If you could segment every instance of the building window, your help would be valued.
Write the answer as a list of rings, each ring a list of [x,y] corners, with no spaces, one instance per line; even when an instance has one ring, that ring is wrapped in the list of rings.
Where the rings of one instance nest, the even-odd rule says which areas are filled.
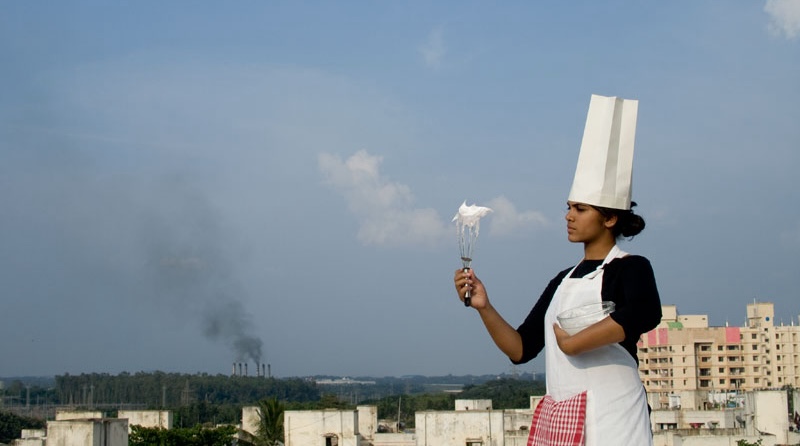
[[[718,369],[719,373],[724,373],[725,369],[721,367]]]
[[[725,379],[721,379],[720,378],[719,383],[722,385],[726,384],[726,380]]]
[[[466,444],[466,446],[483,446],[483,442],[481,441],[467,441]]]
[[[754,350],[754,351],[758,349],[758,346],[755,344],[752,345],[752,350]]]
[[[753,333],[751,336],[751,339],[757,339],[757,334]]]

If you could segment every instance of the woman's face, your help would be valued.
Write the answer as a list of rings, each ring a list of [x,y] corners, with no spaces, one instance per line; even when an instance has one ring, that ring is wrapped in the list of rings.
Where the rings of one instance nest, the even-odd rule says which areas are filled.
[[[577,243],[591,243],[604,237],[612,236],[610,230],[615,222],[616,218],[607,219],[596,209],[590,205],[570,201],[567,203],[568,209],[565,217],[567,224],[567,232],[569,241]]]

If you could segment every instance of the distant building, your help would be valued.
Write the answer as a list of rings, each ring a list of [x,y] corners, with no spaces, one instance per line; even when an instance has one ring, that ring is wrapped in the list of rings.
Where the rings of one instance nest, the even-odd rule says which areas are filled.
[[[129,432],[131,427],[135,425],[141,426],[147,428],[151,428],[172,429],[173,425],[173,416],[172,411],[164,410],[119,410],[118,413],[117,418],[128,420]]]
[[[415,413],[416,430],[411,432],[400,431],[394,423],[381,424],[377,417],[377,406],[358,406],[356,410],[285,411],[284,416],[285,446],[444,446],[448,445],[469,446],[525,446],[533,411],[529,409],[492,410],[492,400],[456,400],[454,411],[424,411]],[[535,399],[532,404],[539,401]]]
[[[89,419],[98,419],[103,418],[103,413],[99,411],[73,410],[69,409],[56,409],[55,420],[60,421],[72,420]]]
[[[17,445],[72,446],[128,446],[128,425],[126,419],[99,418],[98,419],[79,419],[48,421],[44,443],[34,443],[41,440],[32,438],[17,440],[22,442],[12,444]]]
[[[775,325],[773,303],[753,303],[746,306],[746,325],[739,327],[709,327],[707,315],[679,315],[674,305],[662,306],[663,318],[658,327],[642,336],[638,351],[640,376],[649,395],[651,406],[656,409],[680,407],[702,409],[702,405],[720,405],[735,394],[747,391],[788,387],[800,387],[800,327],[793,322],[789,325]],[[707,395],[723,395],[715,401]]]
[[[526,446],[533,412],[541,397],[535,396],[530,398],[530,408],[493,410],[491,400],[457,400],[453,411],[421,411],[415,413],[415,429],[401,432],[388,432],[380,427],[375,406],[358,406],[357,410],[286,411],[284,420],[285,446]],[[742,440],[767,446],[773,446],[800,443],[800,433],[796,432],[787,416],[788,407],[787,392],[782,390],[744,391],[740,406],[718,409],[672,409],[654,410],[651,416],[655,446],[731,446]],[[800,403],[795,392],[795,408]]]

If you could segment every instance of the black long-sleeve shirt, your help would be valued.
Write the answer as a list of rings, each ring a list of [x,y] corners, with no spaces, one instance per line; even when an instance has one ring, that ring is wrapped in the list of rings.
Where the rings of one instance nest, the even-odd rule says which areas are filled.
[[[611,301],[615,303],[615,311],[609,316],[622,327],[625,333],[625,339],[619,344],[627,350],[638,363],[637,343],[641,335],[656,327],[662,318],[661,305],[654,274],[650,263],[644,256],[629,255],[625,257],[613,259],[604,266],[601,296],[603,301]],[[560,283],[572,268],[570,267],[562,271],[552,279],[524,321],[517,329],[523,341],[523,357],[516,364],[528,362],[539,354],[544,347],[545,329],[553,329],[544,325],[545,313]],[[579,278],[593,271],[601,264],[603,260],[588,260],[580,263],[571,277]]]

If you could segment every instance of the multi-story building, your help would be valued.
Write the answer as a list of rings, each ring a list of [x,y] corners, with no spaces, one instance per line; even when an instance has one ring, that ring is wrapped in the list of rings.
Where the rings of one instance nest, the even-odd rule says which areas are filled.
[[[739,327],[709,327],[707,315],[679,315],[675,305],[662,306],[663,317],[658,327],[642,336],[638,351],[640,376],[647,390],[652,408],[671,408],[682,404],[691,407],[713,404],[723,404],[736,394],[745,391],[789,387],[800,388],[800,326],[794,324],[794,318],[789,325],[775,325],[773,303],[753,303],[746,306],[746,325]]]

